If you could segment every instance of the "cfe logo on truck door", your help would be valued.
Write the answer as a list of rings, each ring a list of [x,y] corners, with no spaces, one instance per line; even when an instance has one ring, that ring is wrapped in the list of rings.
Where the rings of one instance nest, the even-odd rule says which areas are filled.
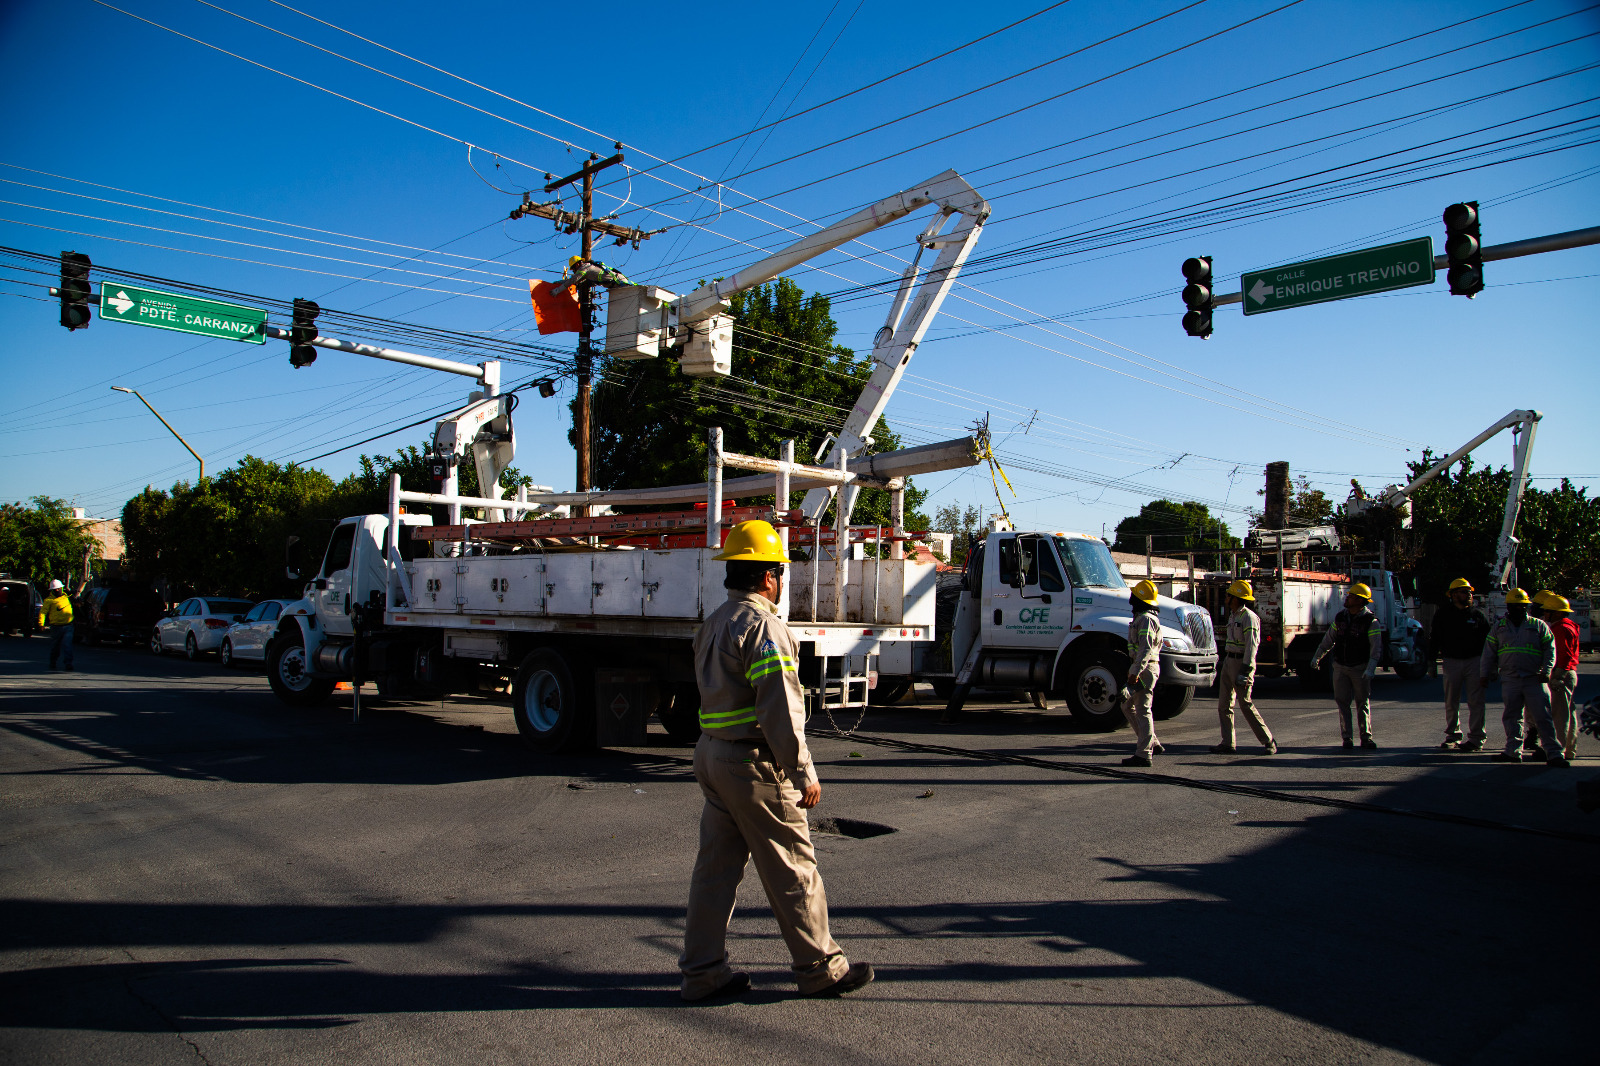
[[[1017,611],[1015,623],[1009,623],[1004,626],[1005,631],[1020,633],[1047,633],[1061,628],[1064,622],[1059,621],[1052,624],[1051,619],[1052,608],[1047,606],[1021,608]]]

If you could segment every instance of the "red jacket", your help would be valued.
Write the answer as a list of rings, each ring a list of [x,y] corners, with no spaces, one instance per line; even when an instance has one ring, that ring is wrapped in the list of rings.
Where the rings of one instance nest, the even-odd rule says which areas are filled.
[[[1556,670],[1577,670],[1580,631],[1577,623],[1570,615],[1563,615],[1550,624],[1556,648]]]

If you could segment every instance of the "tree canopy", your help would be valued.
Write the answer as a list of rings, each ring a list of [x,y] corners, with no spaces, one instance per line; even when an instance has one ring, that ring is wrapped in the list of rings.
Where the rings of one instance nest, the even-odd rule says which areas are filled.
[[[1335,504],[1322,490],[1313,488],[1305,474],[1293,478],[1287,503],[1286,518],[1287,525],[1292,528],[1321,525],[1333,522],[1335,511]],[[1262,527],[1264,520],[1264,512],[1251,509],[1249,513],[1250,523],[1253,527]],[[1265,488],[1257,490],[1257,496],[1265,496]]]
[[[1124,519],[1117,524],[1113,550],[1144,555],[1148,543],[1156,553],[1175,555],[1192,551],[1213,553],[1196,556],[1196,565],[1219,569],[1223,564],[1216,550],[1238,548],[1242,544],[1218,518],[1211,515],[1207,506],[1193,501],[1177,502],[1165,499],[1158,499],[1142,506],[1138,514]]]
[[[52,578],[67,581],[69,572],[82,571],[85,550],[98,556],[99,544],[80,521],[74,518],[72,508],[67,501],[42,496],[32,497],[29,507],[18,503],[0,504],[0,571],[28,581],[41,588]]]

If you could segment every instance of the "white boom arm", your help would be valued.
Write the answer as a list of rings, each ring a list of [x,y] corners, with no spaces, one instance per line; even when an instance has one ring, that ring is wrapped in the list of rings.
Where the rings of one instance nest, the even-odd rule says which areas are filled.
[[[457,463],[470,453],[478,476],[480,496],[497,499],[500,476],[515,457],[515,439],[511,413],[515,400],[514,395],[504,394],[474,401],[436,422],[433,453],[449,462],[445,495],[457,496],[458,484]],[[459,523],[459,505],[453,505],[451,517],[452,524]],[[496,516],[485,515],[491,522]]]

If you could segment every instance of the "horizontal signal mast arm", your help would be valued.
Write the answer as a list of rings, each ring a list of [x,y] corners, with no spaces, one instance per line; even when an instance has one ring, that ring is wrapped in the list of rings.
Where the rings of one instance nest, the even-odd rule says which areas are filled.
[[[493,362],[473,365],[430,356],[357,343],[319,335],[310,341],[314,346],[426,368],[473,378],[497,391],[499,383],[499,363]],[[291,331],[268,324],[265,331],[267,336],[277,339],[291,340]]]

